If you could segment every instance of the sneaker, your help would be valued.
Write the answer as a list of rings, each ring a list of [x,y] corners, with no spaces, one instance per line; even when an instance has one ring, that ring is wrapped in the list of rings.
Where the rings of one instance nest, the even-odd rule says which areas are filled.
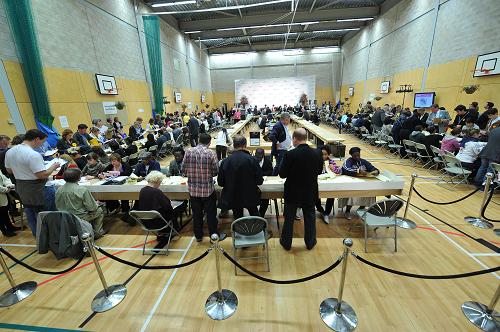
[[[219,234],[219,242],[220,242],[227,238],[227,234],[223,232],[222,232],[220,233]]]
[[[329,220],[329,216],[325,214],[321,216],[323,217],[322,218],[325,224],[329,224],[330,223]]]
[[[348,220],[352,220],[352,216],[350,212],[345,212],[345,218]]]

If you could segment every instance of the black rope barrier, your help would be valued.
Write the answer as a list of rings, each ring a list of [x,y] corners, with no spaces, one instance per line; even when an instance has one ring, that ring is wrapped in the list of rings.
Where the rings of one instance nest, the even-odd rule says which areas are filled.
[[[109,258],[121,263],[135,268],[142,269],[150,270],[167,269],[173,269],[185,267],[195,263],[199,261],[207,256],[211,249],[208,249],[202,254],[198,257],[190,261],[181,264],[166,266],[153,266],[138,264],[124,260],[111,254],[107,252],[101,248],[96,246],[95,248],[101,253]]]
[[[262,281],[277,284],[291,284],[305,282],[314,279],[323,275],[329,272],[335,268],[340,264],[343,259],[343,256],[340,256],[337,261],[325,269],[321,271],[310,276],[298,279],[290,280],[277,280],[271,279],[258,275],[242,266],[227,253],[224,251],[222,251],[223,255],[232,263],[238,268],[245,272],[251,276]]]
[[[382,266],[367,260],[354,253],[351,254],[360,261],[370,266],[390,273],[399,275],[413,278],[426,279],[455,279],[476,276],[489,273],[495,272],[500,270],[500,266],[484,270],[470,272],[466,273],[450,275],[444,275],[440,276],[432,275],[422,275],[399,271],[389,268]]]
[[[413,191],[422,199],[427,202],[437,205],[447,205],[457,203],[468,198],[480,190],[480,188],[477,189],[463,197],[459,199],[449,202],[435,202],[428,199],[422,196],[423,195],[419,193],[415,187],[413,187]]]
[[[500,220],[496,220],[487,218],[485,215],[486,208],[487,208],[493,196],[495,189],[496,188],[492,188],[489,190],[491,190],[490,194],[489,194],[487,199],[484,205],[481,210],[481,217],[486,220],[492,222],[500,222]]]
[[[16,263],[36,273],[44,274],[49,275],[57,275],[66,273],[72,270],[81,263],[83,259],[86,255],[84,254],[77,260],[77,262],[70,267],[64,270],[60,271],[46,271],[42,270],[32,267],[20,260],[19,260],[11,254],[4,249],[0,247],[0,252],[4,254]]]

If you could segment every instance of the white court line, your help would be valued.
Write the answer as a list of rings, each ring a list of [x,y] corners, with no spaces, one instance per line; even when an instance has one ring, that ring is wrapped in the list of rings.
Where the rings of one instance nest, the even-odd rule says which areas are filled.
[[[481,257],[481,256],[488,257],[496,257],[500,256],[500,253],[471,253],[472,256]]]
[[[172,273],[162,291],[156,302],[151,310],[140,331],[144,332],[148,326],[153,316],[162,300],[166,293],[176,274],[178,270],[178,268],[176,268]],[[186,256],[194,241],[195,237],[193,236],[189,244],[181,258],[179,260],[177,264],[181,264]]]
[[[464,253],[485,269],[489,269],[491,267],[489,267],[466,250],[460,245],[453,240],[436,227],[426,219],[419,214],[412,208],[410,208],[410,211],[421,219],[434,229],[442,236],[447,239],[461,251]],[[500,279],[500,276],[496,273],[494,272],[490,272],[498,279]]]
[[[129,251],[141,251],[144,249],[140,248],[129,248],[111,247],[101,247],[101,249],[108,250],[113,250],[122,251],[120,250]],[[173,249],[169,248],[168,251],[177,252],[184,252],[187,250],[185,249]],[[163,249],[163,251],[166,251],[166,249]]]
[[[0,247],[24,247],[35,248],[36,246],[37,245],[25,244],[14,244],[2,243],[1,245],[0,243]]]
[[[114,250],[119,251],[123,250],[128,251],[142,251],[142,248],[138,248],[116,247],[101,247],[102,249],[107,250]],[[4,243],[0,244],[0,247],[21,247],[36,248],[36,245],[26,244],[2,244]],[[185,249],[168,249],[168,251],[177,252],[184,252],[187,250]]]

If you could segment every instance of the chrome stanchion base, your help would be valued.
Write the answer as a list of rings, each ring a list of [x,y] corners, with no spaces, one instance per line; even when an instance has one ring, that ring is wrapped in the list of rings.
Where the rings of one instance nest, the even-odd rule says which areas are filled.
[[[236,312],[238,304],[238,300],[236,294],[230,290],[222,289],[222,295],[217,290],[209,296],[205,304],[205,310],[208,316],[214,320],[223,320],[228,318]]]
[[[346,302],[342,301],[340,307],[340,312],[337,312],[335,309],[338,303],[338,299],[334,298],[328,298],[323,301],[320,305],[320,315],[325,324],[333,330],[336,331],[352,331],[357,327],[358,321],[356,314],[353,308]]]
[[[405,218],[399,217],[397,217],[396,220],[396,225],[401,228],[406,229],[415,229],[416,227],[416,223],[413,221]]]
[[[488,312],[488,308],[484,305],[478,302],[469,301],[462,304],[461,308],[463,313],[469,320],[473,324],[482,330],[488,332],[495,332],[500,331],[500,313],[494,310],[490,313]]]
[[[103,312],[107,311],[111,309],[120,303],[125,297],[127,293],[127,288],[123,285],[112,285],[107,288],[107,290],[103,290],[98,293],[93,300],[91,305],[91,309],[95,312]]]
[[[487,221],[480,218],[469,216],[464,218],[464,221],[476,227],[487,229],[493,228],[493,224]]]
[[[35,291],[37,287],[37,283],[33,281],[29,281],[20,284],[15,287],[10,289],[4,293],[0,297],[0,307],[7,307],[15,304],[23,300],[29,296]]]

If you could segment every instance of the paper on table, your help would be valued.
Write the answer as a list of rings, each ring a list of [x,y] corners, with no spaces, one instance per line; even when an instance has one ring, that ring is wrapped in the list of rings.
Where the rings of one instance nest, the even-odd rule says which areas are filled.
[[[392,180],[387,177],[381,174],[380,174],[376,176],[377,179],[384,182],[389,182]]]
[[[54,149],[52,150],[46,151],[44,154],[45,157],[48,157],[54,155],[56,152],[57,154],[58,149]]]
[[[66,116],[59,116],[59,120],[62,128],[69,128],[69,125],[68,120]]]
[[[59,158],[55,158],[53,159],[45,162],[46,169],[50,168],[54,163],[58,162],[60,165],[61,166],[67,163],[67,161],[63,159]]]

